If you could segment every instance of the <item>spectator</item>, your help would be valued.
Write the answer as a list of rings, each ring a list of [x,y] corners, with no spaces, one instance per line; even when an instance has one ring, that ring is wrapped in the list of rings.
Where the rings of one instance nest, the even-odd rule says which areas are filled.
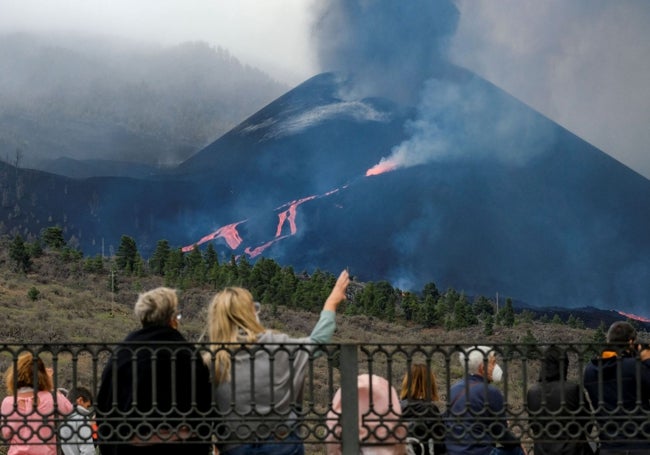
[[[402,414],[404,420],[409,422],[408,429],[408,436],[420,442],[412,445],[414,455],[437,455],[446,453],[446,448],[444,442],[445,430],[439,409],[435,403],[439,399],[435,375],[427,366],[421,363],[412,363],[410,370],[403,377],[400,394]]]
[[[523,454],[518,438],[509,430],[506,417],[506,408],[502,392],[491,382],[500,382],[502,375],[502,369],[497,363],[496,355],[491,348],[484,346],[477,346],[460,352],[460,363],[466,372],[465,377],[450,387],[448,411],[446,417],[448,430],[446,440],[447,452],[452,455],[490,455],[496,453]]]
[[[34,455],[56,455],[57,451],[56,429],[59,418],[72,412],[73,407],[69,400],[59,392],[54,392],[51,370],[45,368],[44,362],[30,353],[26,353],[19,356],[15,364],[11,365],[5,375],[5,382],[7,390],[7,395],[2,401],[0,413],[2,424],[1,430],[2,436],[10,445],[7,455],[29,454]]]
[[[93,438],[92,417],[93,413],[91,408],[93,399],[92,394],[87,388],[81,387],[76,387],[69,396],[74,406],[73,412],[67,416],[65,422],[60,428],[59,432],[61,443],[61,448],[64,455],[95,455],[95,448]]]
[[[567,379],[569,360],[567,353],[556,346],[551,346],[544,351],[539,379],[537,383],[531,386],[527,393],[527,400],[531,434],[534,440],[534,455],[592,455],[593,451],[588,441],[587,436],[590,426],[590,414],[583,390],[578,384]]]
[[[304,453],[303,443],[295,430],[299,424],[305,374],[309,359],[315,350],[313,346],[301,346],[293,343],[328,343],[335,329],[335,312],[340,302],[344,300],[349,278],[347,271],[342,271],[325,303],[318,322],[309,337],[295,338],[265,329],[259,321],[252,294],[244,288],[229,287],[216,294],[209,306],[207,332],[213,351],[204,358],[213,371],[217,387],[216,398],[220,414],[225,417],[225,424],[218,435],[219,441],[218,447],[221,455],[260,454],[270,454],[295,455]],[[215,343],[242,343],[239,347],[229,349]],[[253,347],[248,343],[265,343],[263,347]]]
[[[160,287],[139,295],[134,310],[143,327],[129,334],[115,351],[104,369],[96,405],[100,450],[102,454],[147,454],[198,453],[205,454],[209,449],[211,389],[209,373],[195,347],[186,341],[178,330],[180,314],[176,292],[172,289]]]
[[[401,418],[401,406],[396,391],[385,378],[376,375],[362,374],[358,376],[358,414],[360,446],[360,455],[405,455],[407,446],[403,442],[407,436],[405,427],[400,424]],[[342,428],[339,419],[342,408],[342,393],[340,388],[332,399],[332,408],[328,415],[327,423],[330,431],[327,440],[327,455],[342,455],[340,440]]]
[[[650,409],[650,349],[642,349],[637,343],[637,332],[629,322],[619,321],[611,325],[607,334],[607,346],[600,356],[591,360],[585,367],[583,378],[584,387],[596,412],[596,421],[599,427],[600,451],[601,455],[620,454],[650,454],[650,421],[647,416]]]

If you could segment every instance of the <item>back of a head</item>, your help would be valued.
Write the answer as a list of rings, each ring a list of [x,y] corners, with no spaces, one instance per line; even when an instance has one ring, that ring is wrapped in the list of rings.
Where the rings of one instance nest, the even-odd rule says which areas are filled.
[[[621,345],[625,345],[631,341],[635,341],[637,337],[637,333],[635,328],[629,323],[625,321],[617,321],[612,324],[609,329],[607,333],[607,341],[609,344],[623,346]]]
[[[227,287],[215,295],[210,304],[208,310],[208,334],[211,342],[231,342],[240,341],[239,336],[241,331],[245,332],[247,336],[247,341],[254,341],[257,334],[264,332],[264,329],[258,320],[254,302],[252,295],[248,290],[240,287]]]
[[[140,321],[143,327],[154,326],[167,326],[178,310],[178,298],[175,290],[170,288],[163,287],[159,287],[144,293],[140,294],[134,308],[134,312]]]
[[[35,388],[40,391],[45,390],[51,390],[53,387],[50,377],[47,373],[44,362],[40,358],[36,358],[30,353],[26,353],[19,356],[15,365],[11,365],[5,374],[5,382],[8,394],[12,394],[17,390],[24,387],[34,388],[34,365],[36,362],[37,368],[37,377],[38,383]]]
[[[488,346],[474,346],[459,352],[459,360],[462,367],[466,370],[468,374],[474,374],[478,373],[480,366],[488,362],[490,356],[495,354],[492,348]]]
[[[551,345],[543,353],[542,363],[540,373],[540,381],[557,381],[561,379],[567,380],[568,368],[569,361],[567,352],[559,347],[554,345]]]
[[[74,388],[70,394],[69,398],[72,403],[76,402],[77,398],[82,398],[84,401],[92,403],[93,401],[93,397],[92,392],[88,389],[84,387],[79,386],[79,387]]]
[[[400,399],[428,400],[437,401],[438,399],[437,385],[434,373],[424,364],[420,363],[412,363],[410,371],[405,374],[401,384]]]

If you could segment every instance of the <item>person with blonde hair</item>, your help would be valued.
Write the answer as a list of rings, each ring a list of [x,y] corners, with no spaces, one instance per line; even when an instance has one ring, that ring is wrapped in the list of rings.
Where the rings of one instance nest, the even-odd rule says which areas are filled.
[[[345,299],[349,278],[348,271],[342,271],[326,300],[318,322],[308,337],[294,338],[286,334],[267,330],[258,319],[256,304],[252,295],[248,290],[238,287],[227,287],[215,295],[208,307],[207,335],[211,344],[209,352],[204,355],[205,361],[213,372],[216,385],[216,402],[224,423],[217,432],[219,454],[224,455],[257,454],[276,455],[300,455],[304,453],[303,443],[296,431],[299,426],[305,376],[310,359],[317,355],[317,343],[329,343],[336,328],[335,313],[339,304]]]
[[[5,374],[5,382],[7,390],[7,396],[3,399],[0,409],[2,424],[1,431],[3,439],[9,442],[8,455],[30,454],[35,455],[57,455],[57,440],[56,435],[57,421],[73,411],[73,406],[67,398],[59,392],[55,392],[50,370],[46,368],[43,360],[30,353],[26,353],[19,356],[16,362],[9,367]]]
[[[446,453],[446,448],[444,442],[445,430],[440,411],[435,402],[439,400],[436,378],[432,370],[422,363],[411,363],[410,370],[406,372],[402,380],[400,396],[403,419],[408,423],[408,431],[410,452],[416,455],[436,455]]]
[[[176,290],[164,287],[159,287],[139,295],[133,311],[142,324],[142,328],[130,333],[114,351],[103,372],[96,403],[99,444],[102,455],[146,454],[205,453],[210,449],[212,388],[207,367],[203,363],[197,348],[186,340],[178,330],[181,317]]]

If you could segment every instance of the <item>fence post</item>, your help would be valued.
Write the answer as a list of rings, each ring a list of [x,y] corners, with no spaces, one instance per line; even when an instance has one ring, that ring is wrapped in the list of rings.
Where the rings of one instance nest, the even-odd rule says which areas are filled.
[[[353,344],[343,344],[341,347],[340,368],[341,378],[341,429],[342,427],[341,439],[342,451],[343,455],[358,455],[360,451],[359,445],[358,398],[358,361],[357,346]]]

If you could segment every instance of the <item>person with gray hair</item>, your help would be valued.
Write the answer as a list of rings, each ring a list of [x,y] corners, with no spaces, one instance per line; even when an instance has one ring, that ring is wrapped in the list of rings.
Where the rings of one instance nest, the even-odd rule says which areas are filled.
[[[96,403],[99,444],[101,454],[169,454],[182,452],[189,453],[207,453],[210,449],[210,428],[212,393],[209,371],[196,347],[189,343],[179,332],[180,313],[176,291],[165,286],[140,294],[133,311],[143,327],[130,333],[114,351],[103,372]]]
[[[501,382],[503,370],[498,366],[495,350],[486,346],[474,346],[459,352],[460,363],[465,372],[464,377],[451,386],[445,419],[448,429],[446,441],[447,452],[451,455],[491,455],[496,453],[523,454],[519,440],[508,428],[504,398],[500,390],[492,382]]]

